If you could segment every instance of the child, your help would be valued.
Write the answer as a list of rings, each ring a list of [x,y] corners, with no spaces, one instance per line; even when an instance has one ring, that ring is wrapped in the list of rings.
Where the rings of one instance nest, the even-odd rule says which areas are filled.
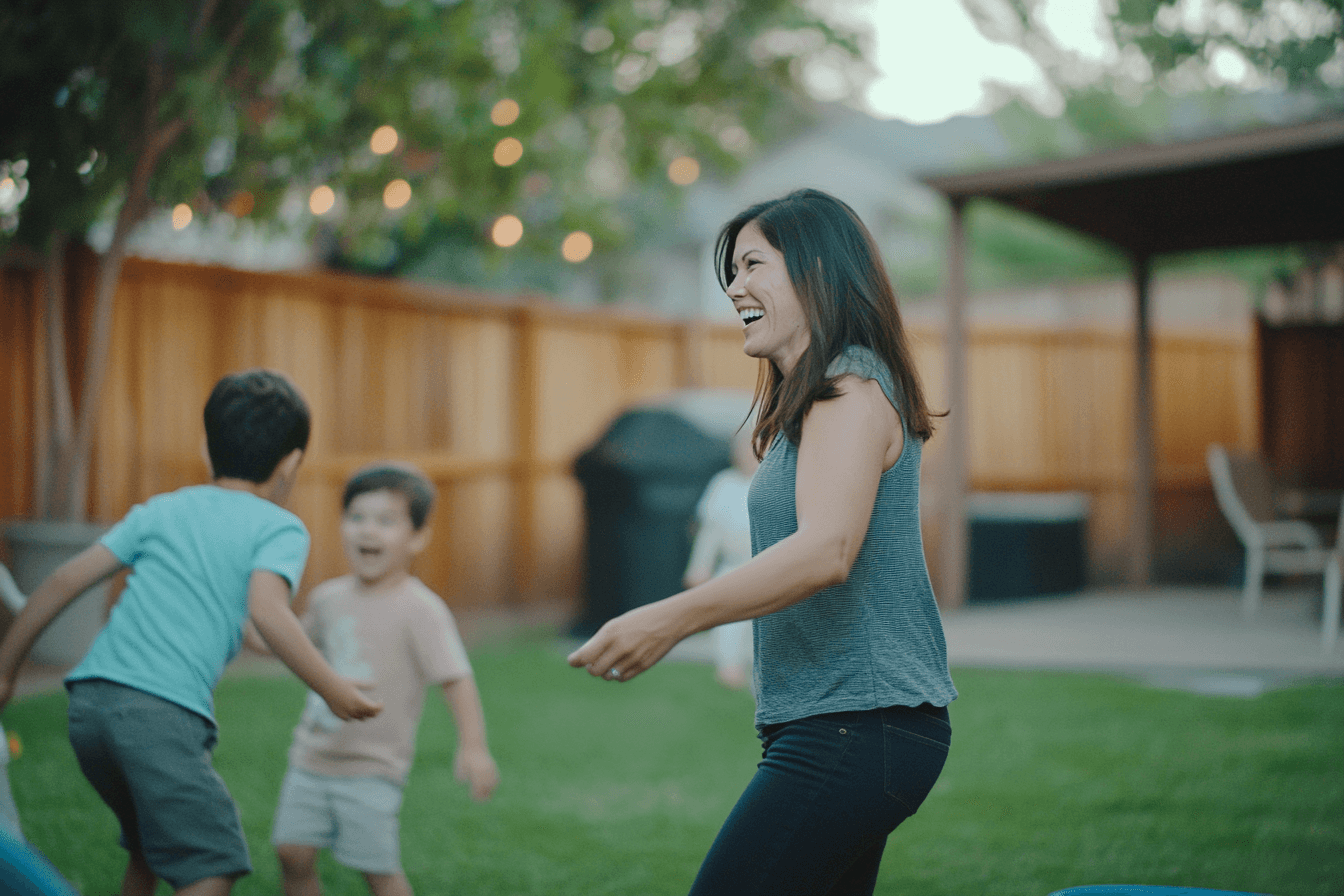
[[[9,740],[4,731],[3,726],[0,726],[0,831],[4,831],[20,841],[24,840],[17,809],[9,781],[8,768],[10,757]]]
[[[487,746],[483,712],[466,653],[448,607],[408,570],[430,537],[425,524],[435,496],[431,484],[413,468],[385,465],[360,470],[344,489],[341,539],[351,574],[321,584],[313,591],[305,622],[308,632],[330,662],[346,674],[376,681],[374,695],[387,707],[376,721],[359,725],[343,724],[311,693],[296,731],[276,812],[273,835],[287,896],[315,896],[321,892],[316,866],[318,849],[329,848],[338,862],[362,872],[374,896],[410,896],[412,890],[400,864],[398,817],[427,684],[439,684],[455,719],[459,739],[454,770],[476,801],[488,799],[498,783],[498,770]]]
[[[751,445],[752,429],[745,426],[734,435],[731,446],[732,466],[723,470],[710,480],[696,508],[697,531],[683,581],[684,588],[693,588],[750,560],[752,556],[751,539],[747,505],[747,491],[758,463]],[[750,621],[740,621],[716,627],[712,634],[715,654],[716,676],[723,686],[735,689],[746,687],[749,683],[752,658],[752,630]]]
[[[213,389],[203,412],[212,482],[161,495],[135,507],[98,542],[59,567],[32,595],[0,645],[0,710],[12,696],[19,665],[44,627],[84,589],[127,566],[133,570],[109,619],[84,658],[67,677],[70,739],[82,771],[120,821],[122,846],[130,853],[121,896],[151,896],[160,877],[181,894],[226,894],[251,868],[237,808],[210,760],[218,734],[213,715],[213,690],[227,662],[239,651],[248,614],[275,654],[322,696],[334,714],[347,720],[374,717],[382,707],[362,695],[356,684],[337,675],[308,640],[288,604],[306,563],[309,536],[300,520],[284,508],[308,441],[310,418],[305,401],[286,377],[266,370],[252,370],[225,376]]]

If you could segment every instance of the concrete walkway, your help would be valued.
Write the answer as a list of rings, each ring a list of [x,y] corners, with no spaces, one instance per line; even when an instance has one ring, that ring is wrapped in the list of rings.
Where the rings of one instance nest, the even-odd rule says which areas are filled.
[[[1344,636],[1328,651],[1321,650],[1319,589],[1269,589],[1257,618],[1246,620],[1240,613],[1240,589],[1160,588],[1147,591],[1093,590],[1071,595],[968,605],[943,615],[951,666],[1094,671],[1131,675],[1156,686],[1232,696],[1250,696],[1300,680],[1333,679],[1344,685]],[[458,611],[458,622],[468,645],[498,638],[521,625],[564,631],[571,615],[567,606],[543,606],[521,611]],[[18,695],[58,688],[64,669],[28,664],[21,677]],[[712,653],[708,632],[680,643],[668,657],[671,661],[710,662]],[[230,674],[282,674],[277,661],[243,655],[230,669]]]
[[[1240,589],[1161,588],[1148,591],[1096,590],[1073,595],[996,604],[972,604],[943,616],[952,666],[1102,671],[1132,675],[1156,685],[1231,695],[1252,696],[1270,688],[1305,679],[1332,678],[1344,683],[1344,637],[1328,651],[1321,646],[1321,592],[1307,589],[1272,589],[1267,591],[1258,614],[1252,620],[1242,617]]]

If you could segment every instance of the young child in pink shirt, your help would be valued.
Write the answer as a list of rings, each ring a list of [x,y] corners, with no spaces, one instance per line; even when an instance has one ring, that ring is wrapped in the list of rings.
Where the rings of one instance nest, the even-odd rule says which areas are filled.
[[[353,679],[373,682],[370,696],[384,705],[379,717],[353,726],[333,716],[321,699],[311,692],[295,733],[272,831],[287,896],[311,896],[321,893],[316,861],[319,849],[330,849],[338,862],[362,872],[374,896],[409,896],[413,892],[400,864],[398,817],[427,685],[439,685],[455,720],[459,743],[454,770],[476,801],[489,799],[500,777],[487,745],[483,712],[469,662],[450,610],[409,569],[428,541],[427,519],[434,497],[433,487],[420,472],[402,465],[383,465],[359,470],[346,485],[340,537],[351,573],[315,587],[304,621],[311,638],[334,668]]]

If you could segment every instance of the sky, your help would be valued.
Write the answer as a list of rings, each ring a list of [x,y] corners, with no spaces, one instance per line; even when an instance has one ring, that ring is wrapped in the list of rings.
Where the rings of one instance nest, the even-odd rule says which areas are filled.
[[[981,34],[958,0],[829,0],[827,15],[869,24],[876,35],[872,61],[880,72],[866,94],[871,113],[882,118],[898,118],[917,124],[934,123],[959,114],[982,114],[992,111],[985,82],[995,81],[1016,87],[1045,112],[1055,102],[1038,65],[1017,48],[991,42]],[[1040,21],[1060,43],[1087,59],[1101,60],[1114,51],[1102,34],[1105,23],[1098,0],[1046,0],[1040,11]]]

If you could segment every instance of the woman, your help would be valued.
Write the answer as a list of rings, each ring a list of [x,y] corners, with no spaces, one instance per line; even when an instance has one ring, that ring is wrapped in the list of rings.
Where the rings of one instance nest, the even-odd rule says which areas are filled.
[[[891,287],[871,235],[848,205],[820,191],[802,190],[749,208],[723,227],[715,250],[720,280],[744,322],[746,354],[766,360],[757,392],[756,453],[762,458],[748,496],[754,559],[720,578],[616,617],[569,657],[569,663],[611,680],[627,681],[650,667],[686,636],[734,620],[754,618],[756,722],[765,753],[756,774],[719,833],[693,885],[692,896],[766,894],[872,894],[887,834],[921,805],[941,770],[951,738],[946,705],[957,696],[947,669],[945,642],[924,559],[918,517],[918,481],[921,450],[933,429]]]

